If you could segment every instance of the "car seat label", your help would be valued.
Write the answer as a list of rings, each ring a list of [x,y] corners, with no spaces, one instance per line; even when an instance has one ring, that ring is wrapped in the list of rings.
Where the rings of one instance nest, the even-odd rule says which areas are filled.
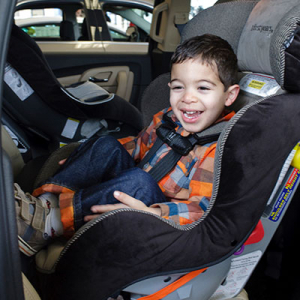
[[[297,143],[297,144],[288,156],[284,163],[282,168],[275,186],[271,195],[268,201],[267,205],[269,205],[272,201],[274,198],[288,171],[289,170],[296,153],[298,148],[299,148],[299,143]]]
[[[251,81],[248,86],[249,87],[254,88],[260,90],[261,90],[266,83],[264,82],[259,81],[255,80],[251,80]]]
[[[236,296],[242,290],[248,279],[251,275],[262,255],[262,251],[258,250],[253,252],[240,256],[233,258],[231,263],[231,267],[228,273],[225,283],[219,287],[210,299],[211,300],[219,300],[230,299]]]
[[[79,125],[80,121],[72,118],[68,118],[63,130],[61,134],[61,136],[71,139],[75,136],[76,131]]]
[[[289,177],[284,187],[279,195],[277,200],[269,217],[270,221],[277,222],[280,218],[280,217],[284,210],[288,202],[291,198],[293,194],[293,191],[297,188],[299,181],[300,176],[300,172],[297,168],[293,168]]]
[[[269,96],[275,94],[280,88],[279,84],[278,84],[274,78],[274,77],[262,75],[260,74],[247,74],[241,79],[239,84],[241,89],[242,90],[249,93],[257,95],[263,97]]]
[[[29,86],[29,85],[21,76],[10,64],[6,63],[4,75],[4,80],[6,83],[19,98],[22,101],[26,100],[30,95],[34,93],[33,89]]]

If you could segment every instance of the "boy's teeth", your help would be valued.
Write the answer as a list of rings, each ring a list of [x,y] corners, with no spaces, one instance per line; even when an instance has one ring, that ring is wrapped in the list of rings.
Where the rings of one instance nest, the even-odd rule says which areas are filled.
[[[191,118],[195,117],[195,115],[199,112],[195,111],[185,111],[184,114],[186,118]]]

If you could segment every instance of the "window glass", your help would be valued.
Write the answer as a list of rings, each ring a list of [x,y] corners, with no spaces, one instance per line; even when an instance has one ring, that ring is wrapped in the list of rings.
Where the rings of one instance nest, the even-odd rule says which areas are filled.
[[[191,8],[189,16],[189,19],[191,19],[196,15],[202,10],[214,5],[217,1],[218,0],[191,0]]]
[[[128,35],[127,37],[126,33],[121,32],[116,29],[114,29],[110,27],[109,29],[110,31],[111,36],[114,41],[128,41]]]
[[[63,19],[62,14],[63,16],[62,10],[57,8],[45,8],[43,9],[26,9],[17,11],[14,16],[16,25],[18,25],[24,31],[34,38],[60,38],[60,24]]]
[[[120,40],[136,42],[144,42],[148,41],[151,25],[152,17],[152,13],[143,10],[138,8],[132,8],[120,6],[116,6],[114,7],[105,7],[104,9],[106,13],[108,27],[114,40]],[[113,34],[117,30],[118,35]]]
[[[60,27],[59,25],[51,24],[53,25],[49,24],[47,25],[43,25],[25,26],[27,27],[21,26],[21,29],[29,35],[34,38],[60,38]]]
[[[108,4],[103,8],[106,15],[107,23],[113,41],[148,42],[152,18],[152,14],[142,8],[136,8],[119,5],[112,5]],[[60,33],[60,24],[63,19],[63,11],[58,8],[41,8],[37,9],[25,9],[17,11],[14,16],[16,25],[20,27],[33,38],[43,40],[61,40]],[[78,9],[74,11],[79,31],[79,36],[75,39],[84,40],[88,40],[88,36],[86,32],[85,14],[83,9]]]

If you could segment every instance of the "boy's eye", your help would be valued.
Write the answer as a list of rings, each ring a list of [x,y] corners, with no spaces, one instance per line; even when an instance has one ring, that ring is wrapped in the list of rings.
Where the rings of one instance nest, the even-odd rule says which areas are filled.
[[[201,86],[197,89],[202,90],[210,90],[210,88],[205,86]]]
[[[181,86],[172,86],[171,89],[174,90],[179,90],[184,88]]]

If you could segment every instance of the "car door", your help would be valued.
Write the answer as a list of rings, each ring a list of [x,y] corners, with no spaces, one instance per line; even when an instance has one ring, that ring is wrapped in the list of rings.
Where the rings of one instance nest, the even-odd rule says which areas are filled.
[[[0,179],[0,242],[1,245],[0,250],[0,299],[23,299],[23,293],[21,272],[19,250],[18,251],[17,233],[15,212],[12,188],[12,175],[10,163],[8,157],[4,152],[2,148],[0,148],[0,168],[1,172]],[[6,59],[5,55],[7,50],[8,42],[10,31],[10,26],[12,22],[15,1],[7,0],[0,0],[1,11],[0,14],[0,45],[1,49],[0,66],[1,71],[0,76],[1,77],[0,84],[0,107],[2,102],[3,76],[3,72]]]

